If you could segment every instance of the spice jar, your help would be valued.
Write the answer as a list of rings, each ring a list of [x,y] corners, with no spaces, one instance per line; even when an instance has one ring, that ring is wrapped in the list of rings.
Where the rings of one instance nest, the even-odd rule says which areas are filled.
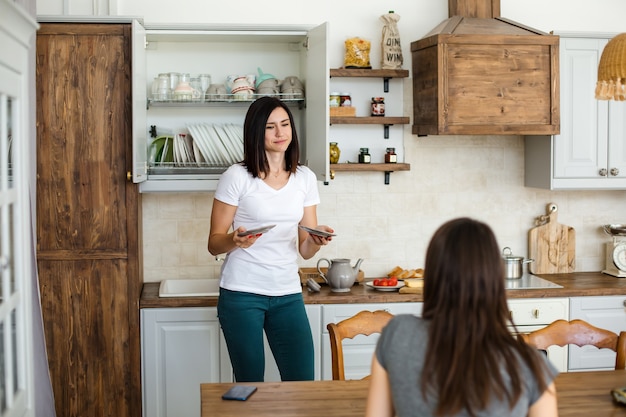
[[[358,158],[358,162],[361,163],[370,163],[371,161],[371,157],[369,153],[369,149],[367,148],[360,148],[360,153]]]
[[[390,148],[386,148],[385,161],[385,163],[397,163],[397,156],[395,152],[395,148],[391,147]]]
[[[340,93],[340,106],[343,107],[351,107],[352,103],[351,102],[351,97],[350,93],[346,92],[342,92],[344,93]]]
[[[371,102],[371,116],[384,116],[385,114],[385,110],[384,97],[372,97]]]
[[[330,164],[334,164],[338,163],[340,156],[340,150],[337,144],[337,142],[330,142],[329,149],[329,154]]]
[[[337,92],[332,92],[330,93],[329,102],[329,107],[339,107],[340,105],[340,94]]]

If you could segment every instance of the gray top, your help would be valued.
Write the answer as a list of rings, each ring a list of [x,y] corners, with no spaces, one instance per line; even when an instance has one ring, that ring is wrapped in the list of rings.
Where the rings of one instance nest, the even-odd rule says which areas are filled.
[[[422,371],[426,352],[428,334],[427,330],[429,323],[421,318],[411,315],[398,315],[392,319],[384,329],[377,343],[376,354],[377,360],[388,373],[392,392],[394,407],[398,417],[418,416],[423,417],[433,416],[434,407],[436,403],[436,397],[430,396],[424,401],[420,388]],[[538,389],[537,382],[526,365],[522,363],[522,380],[526,388],[511,411],[507,402],[495,401],[487,409],[479,413],[479,417],[499,417],[503,416],[520,417],[526,417],[530,406],[538,400],[542,393]],[[548,362],[550,370],[548,381],[552,381],[558,373],[552,364],[538,350],[537,354],[544,358]],[[463,411],[454,417],[463,417],[468,416],[467,412]]]

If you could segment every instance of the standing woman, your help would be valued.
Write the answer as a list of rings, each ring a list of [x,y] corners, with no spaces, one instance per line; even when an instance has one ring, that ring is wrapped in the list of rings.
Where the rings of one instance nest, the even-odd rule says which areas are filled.
[[[513,337],[508,330],[509,314],[506,299],[503,264],[494,234],[486,224],[467,218],[459,218],[445,223],[434,234],[427,250],[424,270],[423,311],[421,318],[410,315],[395,316],[384,329],[379,339],[372,364],[372,375],[366,413],[367,417],[415,416],[512,417],[553,417],[558,415],[554,381],[557,371],[539,351]]]
[[[302,289],[298,273],[298,253],[305,259],[311,258],[332,239],[312,235],[299,229],[298,225],[333,233],[330,227],[317,224],[316,207],[320,202],[315,175],[310,169],[299,164],[299,144],[292,114],[284,102],[272,97],[263,97],[252,103],[246,115],[244,125],[244,161],[231,166],[221,177],[214,198],[207,250],[213,255],[227,253],[221,271],[218,315],[237,382],[263,382],[265,367],[263,333],[264,331],[283,380],[314,380],[314,356],[312,336],[302,297]],[[276,226],[267,232],[239,236],[245,231],[268,225]]]

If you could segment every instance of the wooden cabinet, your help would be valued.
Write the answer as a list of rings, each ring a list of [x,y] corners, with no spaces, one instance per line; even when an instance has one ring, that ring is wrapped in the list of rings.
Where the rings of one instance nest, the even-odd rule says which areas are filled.
[[[474,18],[450,15],[449,19],[441,23],[423,38],[411,43],[413,87],[413,135],[493,135],[556,134],[559,130],[559,115],[558,38],[517,23],[499,18]],[[456,10],[467,12],[463,6]]]
[[[399,159],[403,159],[403,147],[397,145],[402,145],[402,130],[400,130],[399,140],[390,145],[388,140],[390,136],[390,127],[397,125],[401,126],[409,123],[409,118],[386,111],[386,117],[371,117],[369,103],[362,97],[353,95],[352,99],[354,104],[362,114],[354,117],[338,117],[330,116],[330,125],[348,125],[353,129],[360,125],[376,125],[381,127],[381,140],[377,142],[377,149],[373,151],[382,155],[386,147],[395,147],[401,154]],[[360,69],[349,69],[339,68],[330,70],[330,77],[335,79],[344,78],[353,78],[357,80],[353,85],[358,87],[359,94],[365,91],[370,92],[369,96],[380,96],[384,93],[390,93],[390,80],[406,78],[409,74],[408,70]],[[389,173],[396,171],[405,171],[410,170],[410,164],[402,162],[398,163],[375,163],[364,164],[343,162],[343,163],[329,164],[330,170],[330,179],[334,178],[336,172],[355,171],[377,171],[385,173],[385,183],[389,184]],[[339,145],[342,150],[342,160],[349,160],[348,155],[353,155],[352,159],[357,160],[357,150],[365,145],[342,141]],[[381,83],[377,89],[367,89],[363,84],[365,78],[374,80]],[[402,85],[396,85],[397,91],[393,97],[398,103],[402,103]],[[326,149],[331,141],[338,141],[332,135],[342,135],[331,129]],[[395,106],[397,112],[402,109],[402,105]],[[391,105],[390,101],[386,99],[386,105]],[[365,135],[357,135],[361,138]],[[365,107],[365,111],[360,109]]]
[[[551,136],[526,136],[525,141],[525,186],[559,190],[588,189],[626,189],[626,102],[596,100],[594,96],[598,65],[602,51],[610,37],[606,36],[598,37],[562,35],[560,47],[561,53],[561,131],[559,135]]]
[[[144,308],[141,312],[141,349],[143,392],[143,417],[171,417],[200,415],[200,397],[199,384],[209,382],[233,382],[233,375],[227,349],[218,320],[216,307],[181,307],[177,308]],[[315,379],[320,379],[320,351],[321,329],[321,305],[307,305],[306,309],[313,336],[315,356]],[[280,381],[280,376],[267,341],[265,341],[266,368],[265,381]]]
[[[570,319],[582,319],[596,326],[610,330],[617,333],[626,330],[626,296],[570,297]],[[572,371],[604,369],[613,369],[615,365],[615,352],[607,349],[598,349],[590,346],[580,347],[571,345],[569,348],[569,370]]]
[[[423,303],[386,303],[382,304],[327,304],[322,306],[321,347],[321,379],[326,380],[332,379],[332,358],[330,346],[330,338],[326,326],[330,323],[336,323],[353,316],[359,312],[365,310],[373,311],[378,310],[385,310],[395,315],[402,314],[408,314],[421,315]],[[375,334],[368,336],[359,335],[343,341],[344,351],[344,361],[346,379],[360,379],[370,374],[372,358],[379,335]]]
[[[230,75],[258,75],[258,69],[282,79],[289,76],[296,76],[304,82],[305,100],[289,100],[300,140],[301,161],[315,172],[320,181],[328,181],[328,152],[323,144],[328,134],[328,116],[327,111],[329,75],[327,51],[328,25],[297,27],[290,25],[218,25],[177,27],[157,25],[143,27],[137,23],[135,27],[134,46],[134,107],[133,122],[134,128],[133,181],[140,184],[140,192],[175,191],[201,191],[214,190],[221,174],[231,163],[184,164],[156,165],[148,157],[148,147],[152,141],[151,130],[154,125],[157,135],[187,132],[189,124],[207,123],[243,125],[247,108],[256,96],[249,100],[223,100],[195,103],[150,103],[147,99],[151,94],[151,81],[161,73],[175,72],[195,74],[209,73],[213,84],[224,84]],[[220,148],[213,151],[221,153],[223,146],[217,137],[210,146]]]
[[[57,414],[61,416],[108,416],[127,417],[140,415],[140,371],[139,300],[142,284],[139,236],[139,198],[136,185],[126,179],[131,169],[131,24],[42,23],[36,38],[37,206],[36,213],[37,261],[43,318],[49,365]]]

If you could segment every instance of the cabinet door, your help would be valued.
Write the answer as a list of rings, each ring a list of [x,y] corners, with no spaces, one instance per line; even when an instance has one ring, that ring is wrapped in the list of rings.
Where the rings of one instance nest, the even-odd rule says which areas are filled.
[[[132,138],[133,142],[132,151],[132,177],[134,183],[143,182],[147,180],[147,150],[146,107],[147,103],[146,94],[146,72],[145,68],[146,56],[145,50],[146,40],[146,33],[145,29],[138,21],[134,20],[132,24],[132,41],[131,45],[132,73],[132,105],[133,109],[132,130]]]
[[[359,312],[365,310],[373,311],[378,310],[385,310],[395,315],[402,314],[408,314],[421,315],[423,303],[390,303],[386,304],[335,304],[322,306],[322,341],[322,371],[321,380],[332,380],[332,358],[330,346],[330,339],[327,328],[328,323],[336,323],[353,316]],[[374,334],[369,336],[360,335],[343,341],[345,374],[347,379],[361,379],[371,373],[371,361],[379,335]]]
[[[328,62],[328,23],[325,23],[309,31],[307,39],[306,76],[306,99],[307,103],[306,122],[306,139],[304,162],[316,175],[319,181],[329,182],[329,170],[330,164],[328,155],[329,139],[329,125],[330,121],[328,108],[329,86],[329,80],[330,72]]]
[[[143,405],[143,417],[163,417],[200,416],[200,395],[199,384],[209,382],[220,382],[220,328],[217,316],[217,309],[213,307],[205,308],[173,308],[143,309],[141,313]]]
[[[598,327],[604,328],[612,331],[618,333],[626,330],[626,307],[625,309],[626,296],[600,296],[598,297],[574,297],[570,299],[570,319],[582,319]],[[608,349],[598,349],[594,347],[580,347],[571,345],[569,348],[569,370],[613,369],[615,365],[615,360],[616,354]]]
[[[554,178],[583,178],[602,179],[599,175],[600,170],[607,167],[607,151],[608,105],[606,101],[596,100],[594,95],[597,78],[597,70],[602,50],[607,43],[607,39],[561,38],[561,134],[554,136]]]
[[[608,128],[608,155],[607,176],[609,180],[615,180],[619,178],[622,181],[626,181],[626,102],[621,101],[612,101],[608,103],[609,109],[608,117],[609,121]]]

